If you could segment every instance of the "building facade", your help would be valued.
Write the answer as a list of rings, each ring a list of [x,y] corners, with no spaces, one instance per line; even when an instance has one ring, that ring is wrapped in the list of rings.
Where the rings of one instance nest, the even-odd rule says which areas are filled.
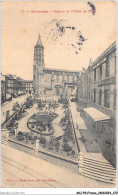
[[[115,164],[116,160],[116,94],[116,42],[115,42],[109,46],[95,61],[90,63],[87,69],[82,71],[78,85],[77,95],[80,108],[81,109],[87,123],[91,125],[90,128],[100,137],[100,141],[99,146],[105,157],[113,164]]]
[[[78,100],[82,108],[87,107],[91,105],[96,108],[112,117],[115,117],[116,111],[116,63],[116,42],[115,42],[109,46],[93,63],[90,59],[90,61],[89,65],[87,69],[82,71],[81,74],[78,86],[78,94],[77,92]]]
[[[115,117],[116,103],[116,43],[113,43],[108,49],[104,51],[102,55],[94,62],[92,67],[93,69],[93,77],[92,90],[93,98],[92,96],[92,101],[94,105],[95,106],[99,105],[99,109],[100,107],[102,111],[104,111],[109,115]]]
[[[7,75],[1,75],[1,101],[2,103],[7,100],[9,100],[18,96],[25,94],[25,92],[30,94],[33,93],[33,81],[29,80],[24,80],[19,77],[18,77],[14,75],[9,74]]]
[[[21,78],[14,75],[12,75],[8,74],[10,75],[5,75],[6,90],[6,98],[7,96],[9,100],[10,95],[12,97],[19,95],[23,92],[23,80]]]
[[[44,48],[42,44],[40,35],[39,35],[37,43],[34,49],[34,56],[33,75],[33,90],[35,97],[48,96],[52,97],[55,96],[69,96],[76,90],[77,86],[77,81],[79,77],[80,73],[80,72],[75,71],[61,70],[45,68],[44,57]]]
[[[33,81],[31,80],[24,80],[24,87],[23,87],[25,92],[31,94],[33,93]]]

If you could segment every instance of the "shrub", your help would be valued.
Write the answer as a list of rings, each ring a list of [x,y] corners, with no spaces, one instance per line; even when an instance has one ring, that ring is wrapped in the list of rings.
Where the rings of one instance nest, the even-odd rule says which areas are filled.
[[[34,128],[34,126],[35,125],[31,124],[31,128]]]
[[[20,107],[19,102],[17,102],[13,105],[12,110],[13,111],[15,112],[18,111]]]
[[[38,107],[41,108],[42,107],[42,103],[40,102],[38,102]]]
[[[31,144],[35,144],[35,141],[32,137]]]
[[[18,140],[20,141],[24,140],[24,137],[20,135],[18,135]]]
[[[48,148],[49,150],[53,150],[53,146],[49,145]]]
[[[10,132],[11,134],[15,135],[15,130],[11,129]]]
[[[29,140],[32,140],[32,136],[30,134],[29,136]]]
[[[37,138],[37,137],[36,134],[33,138],[36,142]]]
[[[27,132],[26,131],[25,137],[28,138],[29,137],[29,133]]]
[[[39,140],[40,138],[40,143],[42,144],[46,144],[46,140],[45,137],[41,136],[40,136]]]
[[[66,143],[69,141],[68,137],[66,136],[63,137],[63,142]]]
[[[49,140],[49,145],[53,147],[54,142],[51,140]]]
[[[71,139],[73,144],[75,144],[75,141],[73,137]]]
[[[30,96],[29,95],[26,99],[26,103],[27,102],[30,100]]]
[[[57,140],[54,144],[55,149],[56,148],[60,146],[60,142],[58,141]]]
[[[66,143],[62,145],[63,150],[66,152],[68,152],[72,150],[72,147],[68,144]]]
[[[26,143],[28,143],[28,139],[29,140],[27,136],[26,138]]]
[[[59,147],[57,147],[55,148],[57,152],[59,151]]]
[[[23,136],[23,132],[19,131],[18,134],[18,136]]]
[[[10,117],[10,113],[9,115],[10,111],[11,110],[7,110],[6,113],[6,120]]]
[[[71,154],[74,158],[75,154],[75,150],[72,150]]]
[[[64,137],[66,137],[71,140],[72,138],[72,130],[68,129],[66,129],[66,131],[64,133]]]
[[[14,126],[14,122],[12,121],[10,121],[10,125],[8,126],[13,127]]]
[[[57,152],[59,151],[60,142],[59,141],[55,141],[54,144],[54,146]]]
[[[42,148],[46,148],[46,144],[41,145],[44,147]]]

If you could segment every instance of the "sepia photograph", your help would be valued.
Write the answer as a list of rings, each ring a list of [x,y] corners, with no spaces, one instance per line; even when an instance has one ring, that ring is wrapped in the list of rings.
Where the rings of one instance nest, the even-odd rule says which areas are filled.
[[[1,189],[8,188],[75,188],[81,191],[81,188],[100,188],[98,189],[107,188],[112,189],[116,187],[117,182],[116,171],[117,164],[116,117],[117,88],[116,81],[116,47],[117,42],[116,13],[116,1],[23,1],[1,1]]]

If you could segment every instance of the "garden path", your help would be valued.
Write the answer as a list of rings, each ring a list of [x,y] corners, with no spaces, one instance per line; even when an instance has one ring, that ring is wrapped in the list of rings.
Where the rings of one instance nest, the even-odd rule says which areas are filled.
[[[64,115],[63,111],[65,110],[63,110],[61,105],[59,105],[59,106],[56,110],[55,112],[58,114],[58,117],[53,120],[52,125],[54,129],[54,136],[57,137],[61,136],[64,134],[64,130],[63,132],[62,128],[59,123],[61,119]]]
[[[37,104],[33,104],[35,105],[31,108],[27,110],[27,115],[20,120],[19,123],[18,127],[17,132],[21,131],[24,132],[30,132],[30,131],[27,126],[27,122],[28,120],[36,111]]]

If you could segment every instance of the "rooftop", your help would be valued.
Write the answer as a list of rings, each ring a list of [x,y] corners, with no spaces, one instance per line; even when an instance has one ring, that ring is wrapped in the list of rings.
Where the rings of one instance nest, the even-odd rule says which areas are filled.
[[[27,83],[33,83],[33,80],[24,80],[25,83],[29,82]]]
[[[39,34],[37,43],[35,47],[35,48],[39,48],[40,47],[44,48],[41,41],[41,37],[40,34]]]
[[[110,51],[116,48],[116,41],[112,43],[100,56],[93,62],[93,67],[95,65],[103,58],[110,52],[112,52]]]

